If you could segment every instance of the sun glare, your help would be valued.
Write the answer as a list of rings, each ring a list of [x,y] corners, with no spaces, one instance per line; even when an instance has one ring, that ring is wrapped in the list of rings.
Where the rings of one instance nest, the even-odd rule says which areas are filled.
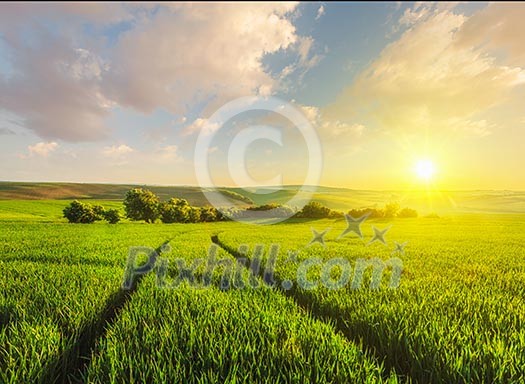
[[[416,163],[415,170],[416,173],[419,178],[423,180],[427,181],[431,180],[435,173],[435,167],[433,162],[429,160],[425,159],[426,160],[420,160]]]

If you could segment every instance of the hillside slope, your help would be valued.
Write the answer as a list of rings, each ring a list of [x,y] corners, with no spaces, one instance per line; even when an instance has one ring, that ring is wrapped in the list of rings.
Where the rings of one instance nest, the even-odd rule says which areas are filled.
[[[325,187],[316,187],[313,199],[333,209],[345,211],[352,208],[380,207],[389,202],[398,202],[401,206],[414,208],[422,214],[433,213],[444,214],[469,212],[512,213],[525,213],[525,192],[517,191],[375,191]],[[165,200],[174,197],[185,198],[194,206],[210,205],[201,188],[192,186],[151,186],[124,184],[43,183],[17,182],[0,182],[0,200],[61,200],[84,199],[121,201],[128,190],[138,187],[148,188]],[[238,205],[245,205],[250,203],[263,204],[273,202],[285,204],[298,192],[298,202],[303,203],[307,202],[310,194],[299,191],[300,186],[286,186],[273,192],[266,187],[263,194],[260,190],[245,190],[241,188],[223,188],[224,193]]]

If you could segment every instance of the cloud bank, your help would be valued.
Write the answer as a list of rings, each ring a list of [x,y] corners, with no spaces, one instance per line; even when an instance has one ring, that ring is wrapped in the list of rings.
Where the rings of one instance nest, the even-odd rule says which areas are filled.
[[[525,35],[525,25],[522,21],[525,7],[521,4],[494,4],[468,18],[443,7],[430,7],[417,5],[403,14],[400,23],[409,27],[399,39],[386,47],[375,61],[357,77],[354,83],[343,91],[334,104],[327,109],[327,115],[340,120],[364,120],[385,131],[410,133],[455,131],[463,134],[482,136],[489,134],[492,125],[478,115],[506,101],[512,90],[525,82],[525,70],[520,66],[525,46],[519,38]],[[506,47],[507,57],[498,57],[492,50],[493,44],[501,49]]]
[[[87,4],[52,4],[45,7],[37,5],[2,4],[0,14],[0,39],[7,48],[11,70],[0,72],[0,107],[20,117],[24,126],[43,138],[70,141],[90,141],[102,139],[108,135],[107,116],[117,107],[134,109],[144,113],[150,113],[160,108],[182,115],[196,104],[220,103],[238,96],[274,93],[279,87],[279,80],[272,77],[262,63],[263,56],[286,50],[294,51],[304,65],[316,65],[307,60],[312,41],[306,36],[299,36],[293,23],[293,15],[298,3],[218,4],[195,4],[185,3],[169,5],[107,5],[91,3]],[[88,36],[84,31],[87,24],[98,34],[109,26],[125,26],[112,43],[108,41],[108,36]],[[34,15],[40,10],[55,25],[51,28]]]

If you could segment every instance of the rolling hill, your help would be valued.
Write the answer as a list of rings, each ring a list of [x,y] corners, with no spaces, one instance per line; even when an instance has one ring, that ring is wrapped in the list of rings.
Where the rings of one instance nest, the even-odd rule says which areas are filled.
[[[414,208],[422,214],[435,212],[439,214],[488,212],[493,213],[525,213],[525,192],[519,191],[379,191],[326,187],[305,187],[306,191],[315,191],[313,199],[333,209],[345,211],[352,208],[380,207],[389,202],[398,202],[401,206]],[[174,197],[186,198],[193,206],[203,206],[209,204],[201,188],[193,186],[165,186],[122,184],[46,183],[16,182],[0,182],[0,200],[65,200],[80,199],[121,201],[129,189],[140,187],[148,188],[165,200]],[[284,204],[298,193],[299,202],[306,202],[310,196],[307,192],[299,191],[301,187],[291,185],[279,189],[266,187],[256,190],[237,188],[221,188],[223,193],[240,205],[253,204],[263,204],[273,202]]]

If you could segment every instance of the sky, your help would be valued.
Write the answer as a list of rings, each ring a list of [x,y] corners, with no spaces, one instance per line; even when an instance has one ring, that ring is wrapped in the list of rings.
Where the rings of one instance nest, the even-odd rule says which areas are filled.
[[[316,184],[360,189],[410,189],[422,187],[444,190],[487,189],[525,190],[525,9],[525,3],[306,3],[109,3],[0,3],[0,181],[51,181],[185,185],[197,185],[195,149],[200,137],[209,137],[205,160],[214,185],[242,186],[250,181],[253,185],[304,184],[314,163],[319,169]],[[308,142],[295,122],[275,111],[264,111],[243,103],[243,110],[225,121],[213,120],[236,100],[249,97],[277,101],[301,113],[311,126],[322,153],[312,156]],[[436,173],[423,178],[414,171],[422,162],[431,163]],[[241,148],[239,143],[247,138],[251,131],[255,136]]]

